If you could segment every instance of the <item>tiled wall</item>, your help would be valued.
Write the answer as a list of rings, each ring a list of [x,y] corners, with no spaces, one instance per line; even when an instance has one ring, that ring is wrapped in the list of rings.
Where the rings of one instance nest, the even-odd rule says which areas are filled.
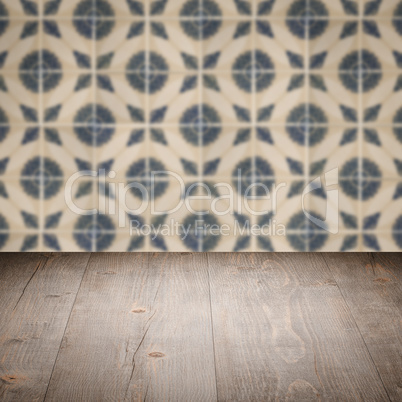
[[[1,0],[0,5],[0,250],[5,251],[49,250],[76,251],[315,251],[402,250],[402,0],[97,0]],[[104,170],[106,180],[88,175],[69,180],[75,172]],[[268,199],[261,184],[281,188]],[[123,194],[118,185],[140,183]],[[170,171],[152,181],[150,171]],[[319,180],[322,186],[314,189],[308,183]],[[82,214],[82,210],[97,209],[95,214]],[[190,210],[210,212],[197,216]],[[145,199],[143,211],[135,211]],[[247,192],[248,185],[259,184]]]

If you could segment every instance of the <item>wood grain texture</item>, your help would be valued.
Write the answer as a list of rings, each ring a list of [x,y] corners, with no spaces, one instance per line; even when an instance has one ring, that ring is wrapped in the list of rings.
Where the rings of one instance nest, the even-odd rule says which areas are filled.
[[[396,401],[402,400],[402,270],[402,262],[401,255],[393,254],[334,254],[323,255],[337,282],[355,320],[375,364],[391,400]]]
[[[0,400],[95,401],[124,400],[229,401],[309,401],[313,400],[370,401],[402,400],[401,391],[402,254],[358,254],[194,253],[139,254],[131,253],[86,254],[0,254]]]
[[[0,253],[0,327],[7,322],[12,312],[18,303],[26,287],[38,269],[47,261],[47,257],[40,254],[32,253],[21,254],[13,253]]]
[[[209,255],[212,312],[215,344],[218,392],[218,400],[343,400],[382,401],[388,398],[362,337],[329,269],[318,254],[218,254]]]
[[[43,400],[73,304],[90,255],[86,254],[66,254],[50,255],[46,257],[39,255],[23,255],[14,255],[6,262],[3,257],[1,272],[2,281],[1,290],[7,289],[5,293],[15,292],[15,296],[9,295],[6,311],[7,318],[1,320],[0,341],[0,401],[36,401]],[[11,306],[17,297],[16,302],[11,312]]]
[[[53,373],[46,399],[50,401],[71,400],[97,401],[104,400],[154,400],[201,401],[216,400],[212,336],[207,269],[204,256],[204,264],[200,261],[201,255],[159,254],[108,254],[95,254],[89,265],[79,293]]]

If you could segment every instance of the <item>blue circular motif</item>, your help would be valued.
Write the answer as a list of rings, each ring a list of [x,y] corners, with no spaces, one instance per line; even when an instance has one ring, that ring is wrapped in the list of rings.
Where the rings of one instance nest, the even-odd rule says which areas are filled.
[[[198,0],[188,0],[183,6],[179,15],[187,19],[181,19],[181,26],[185,33],[192,38],[198,40],[202,40],[211,37],[217,33],[222,23],[219,18],[222,14],[218,5],[213,0],[203,0],[202,3]]]
[[[190,143],[194,145],[200,145],[199,142],[200,138],[203,146],[208,145],[216,140],[221,131],[221,120],[216,110],[206,104],[202,104],[201,107],[199,105],[195,105],[187,109],[182,116],[180,123],[181,125],[180,130],[185,139]]]
[[[362,161],[362,169],[360,170],[359,162],[358,158],[353,158],[344,164],[340,172],[340,185],[345,194],[355,199],[359,199],[360,193],[362,200],[367,200],[375,196],[381,186],[381,180],[382,174],[377,164],[365,158]],[[349,178],[347,179],[341,179],[343,178]]]
[[[364,49],[362,49],[361,56],[357,50],[344,57],[339,66],[339,76],[342,83],[346,88],[353,92],[359,92],[360,82],[362,82],[362,88],[363,92],[367,92],[375,88],[382,78],[381,68],[381,64],[376,56],[372,53]]]
[[[298,106],[291,111],[287,119],[288,126],[286,128],[287,131],[292,140],[301,145],[313,146],[321,142],[324,137],[327,133],[328,129],[325,125],[328,124],[328,120],[323,110],[319,107],[313,104],[305,104]],[[307,144],[306,141],[306,136],[307,138]]]
[[[168,77],[167,73],[169,69],[169,66],[163,57],[154,52],[149,52],[149,58],[147,61],[147,54],[143,51],[133,56],[129,61],[126,67],[126,77],[129,83],[133,88],[143,92],[154,93],[162,89],[166,82]]]
[[[110,110],[103,106],[98,104],[97,105],[89,104],[77,111],[74,121],[76,125],[74,130],[80,140],[86,144],[92,146],[101,146],[109,141],[114,133],[115,129],[115,119]]]
[[[274,178],[274,170],[268,162],[260,157],[255,158],[248,158],[240,162],[232,172],[233,184],[241,195],[245,196],[247,191],[247,197],[260,196],[267,196],[267,187],[270,192],[275,182]],[[251,185],[255,185],[252,188],[246,191]]]
[[[393,227],[393,234],[392,234],[395,241],[399,248],[402,249],[402,215],[400,215],[395,222],[394,226]]]
[[[266,70],[274,70],[275,68],[271,58],[265,53],[259,50],[253,51],[255,52],[249,51],[244,53],[237,58],[232,67],[232,76],[239,88],[247,92],[252,92],[254,87],[256,92],[260,92],[270,86],[275,76],[274,71],[268,72]]]
[[[202,216],[194,215],[190,215],[184,220],[183,225],[185,229],[189,231],[186,237],[181,239],[189,249],[195,251],[203,251],[205,252],[213,250],[217,245],[220,239],[217,228],[219,224],[217,220],[213,215],[208,214]]]
[[[49,199],[58,193],[62,185],[63,173],[58,163],[48,158],[42,158],[37,156],[27,162],[21,172],[21,176],[20,183],[26,193],[34,198],[40,199],[43,195],[44,199]]]
[[[56,55],[48,50],[44,49],[44,50],[32,52],[25,56],[21,63],[19,68],[20,72],[20,79],[26,88],[33,92],[39,92],[40,87],[42,86],[44,92],[49,92],[59,84],[63,75],[62,71],[62,66]]]
[[[7,116],[3,109],[0,108],[0,142],[3,141],[9,132],[10,130],[9,121]]]
[[[2,249],[6,243],[9,237],[9,234],[7,233],[9,230],[9,226],[6,220],[3,215],[0,214],[0,249]]]
[[[328,238],[328,234],[324,228],[318,226],[309,219],[302,211],[292,216],[287,226],[289,233],[287,233],[287,239],[293,248],[298,251],[315,251],[321,249],[327,240]],[[324,220],[318,213],[308,212],[311,216],[322,221],[324,226]],[[293,233],[294,230],[297,233]]]
[[[398,33],[400,35],[402,35],[402,0],[396,7],[393,16],[394,18],[392,22],[395,29]]]
[[[110,247],[115,238],[115,227],[110,217],[106,215],[95,214],[97,215],[84,215],[79,218],[74,227],[73,237],[80,248],[89,251],[103,251]]]
[[[83,0],[76,7],[74,13],[73,23],[78,33],[83,36],[89,39],[93,39],[93,32],[95,35],[96,40],[102,39],[110,34],[114,26],[115,22],[112,18],[114,17],[114,11],[110,4],[104,0]]]
[[[395,135],[400,142],[402,142],[402,108],[400,108],[396,113],[393,120],[394,125],[393,130]],[[399,128],[398,126],[399,124]]]
[[[326,6],[320,0],[310,0],[307,2],[304,0],[299,0],[292,3],[288,11],[286,23],[292,34],[302,39],[313,39],[323,34],[328,26],[328,20],[324,17],[328,17],[328,11]]]
[[[1,1],[0,3],[0,36],[5,32],[9,24],[8,15],[8,11],[4,4]]]
[[[129,179],[129,184],[135,182],[143,186],[147,190],[146,197],[151,198],[153,194],[154,199],[158,198],[164,194],[169,185],[169,183],[166,178],[161,180],[161,173],[156,174],[158,172],[162,172],[166,171],[165,166],[159,161],[153,158],[141,159],[133,163],[129,168],[125,176]],[[142,199],[143,195],[140,189],[136,187],[131,187],[130,190],[135,197]],[[155,172],[155,177],[152,179],[152,172]]]

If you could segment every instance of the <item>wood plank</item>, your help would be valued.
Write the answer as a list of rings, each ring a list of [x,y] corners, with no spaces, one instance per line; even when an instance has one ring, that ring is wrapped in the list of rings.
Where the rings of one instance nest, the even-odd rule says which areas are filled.
[[[27,285],[35,273],[48,259],[46,256],[36,253],[0,253],[0,331],[3,324],[7,323],[9,316],[18,303]]]
[[[209,265],[218,393],[218,400],[342,400],[388,400],[387,395],[354,320],[323,258],[314,253],[274,254],[264,253],[226,254],[208,254]]]
[[[17,400],[24,401],[29,400],[36,401],[44,398],[67,322],[89,258],[89,254],[62,254],[50,255],[44,264],[40,256],[30,256],[32,263],[28,263],[25,254],[10,255],[10,262],[14,269],[15,280],[10,282],[16,284],[19,278],[23,278],[20,285],[26,284],[15,305],[12,312],[2,317],[2,327],[0,331],[0,397],[1,401]],[[33,272],[27,283],[27,276],[30,272]],[[25,264],[30,267],[27,271]]]
[[[325,259],[332,272],[351,311],[358,326],[391,400],[398,401],[402,400],[402,290],[402,266],[398,263],[400,256],[383,254],[353,254],[324,254]]]
[[[207,270],[202,255],[158,254],[108,254],[95,255],[89,265],[76,301],[49,387],[46,399],[50,401],[69,400],[97,401],[102,400],[193,400],[216,400],[212,337]]]

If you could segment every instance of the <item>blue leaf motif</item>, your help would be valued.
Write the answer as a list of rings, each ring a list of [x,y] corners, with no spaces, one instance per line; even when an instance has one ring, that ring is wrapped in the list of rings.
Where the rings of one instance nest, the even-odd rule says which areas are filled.
[[[345,120],[346,121],[353,122],[357,122],[358,120],[357,114],[357,110],[343,105],[340,105],[340,108],[342,113]]]
[[[293,159],[288,157],[286,160],[289,166],[290,172],[293,174],[299,175],[303,175],[304,173],[303,163],[299,161],[297,161]]]
[[[77,66],[81,68],[91,68],[91,59],[89,55],[84,54],[77,51],[73,51],[73,56],[74,54],[77,64]]]
[[[204,163],[204,175],[214,175],[216,172],[218,168],[220,161],[221,161],[220,158],[217,158],[217,159]]]
[[[25,121],[30,122],[38,122],[38,115],[37,110],[30,107],[24,105],[20,105],[20,108],[23,114]]]
[[[274,34],[270,24],[268,21],[261,20],[257,20],[256,24],[257,32],[268,37],[273,38],[274,38]]]
[[[369,216],[365,217],[363,221],[363,229],[365,230],[369,230],[374,229],[377,227],[379,219],[381,215],[381,213],[379,212]]]
[[[21,144],[25,145],[26,144],[30,142],[36,141],[39,137],[39,127],[26,128],[24,136],[21,142]]]
[[[4,174],[6,170],[8,162],[9,162],[9,157],[7,157],[0,160],[0,175]]]
[[[268,128],[258,127],[257,128],[257,138],[262,141],[270,144],[274,144],[274,142],[270,131]]]
[[[131,146],[131,145],[139,143],[143,141],[144,139],[145,130],[139,129],[141,130],[133,130],[130,135],[130,137],[127,143],[127,146]]]
[[[204,59],[203,69],[211,69],[215,68],[217,64],[221,53],[219,51],[205,56]]]
[[[49,35],[53,36],[57,38],[61,38],[62,36],[59,29],[58,24],[54,21],[44,20],[46,21],[43,21],[44,32]]]
[[[151,111],[151,115],[150,117],[151,123],[155,123],[162,122],[164,119],[164,117],[168,107],[167,106],[163,106],[163,107]]]
[[[127,39],[131,39],[132,38],[143,34],[144,32],[144,28],[145,24],[142,22],[135,22],[133,23],[132,23],[129,29],[129,31],[127,35]]]
[[[109,76],[105,75],[102,75],[98,74],[97,76],[97,80],[98,88],[114,93],[114,88],[111,80]]]
[[[36,215],[23,211],[21,211],[21,213],[24,223],[27,228],[37,228],[39,227],[38,218]]]
[[[310,67],[311,69],[315,69],[322,68],[323,65],[325,61],[327,54],[327,53],[325,50],[324,52],[311,56],[310,61]]]
[[[249,122],[251,121],[250,112],[248,109],[241,107],[237,105],[233,105],[234,110],[239,121]]]
[[[45,227],[46,229],[55,228],[59,225],[59,222],[62,215],[62,211],[60,211],[58,212],[47,216],[45,220]]]
[[[295,68],[304,68],[304,59],[302,55],[297,54],[290,51],[287,51],[286,53],[288,57],[290,65]]]

